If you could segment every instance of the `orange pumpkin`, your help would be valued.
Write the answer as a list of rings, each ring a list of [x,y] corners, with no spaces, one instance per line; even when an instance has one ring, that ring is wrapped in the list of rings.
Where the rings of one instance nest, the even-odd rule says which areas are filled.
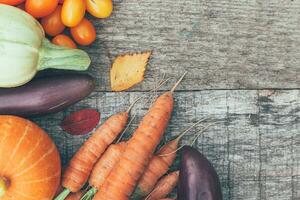
[[[44,131],[35,124],[27,120],[13,116],[0,115],[0,200],[52,200],[59,185],[61,170],[60,158],[57,148],[45,131]]]

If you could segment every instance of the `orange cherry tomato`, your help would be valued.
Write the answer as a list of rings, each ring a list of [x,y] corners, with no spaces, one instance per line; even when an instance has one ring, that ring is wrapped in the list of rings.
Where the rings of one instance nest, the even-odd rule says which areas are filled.
[[[26,12],[27,12],[33,16],[33,17],[37,18],[44,17],[52,13],[56,8],[58,4],[58,0],[26,0],[25,6]]]
[[[60,34],[65,28],[64,24],[62,22],[61,17],[61,13],[62,7],[63,6],[59,5],[54,12],[47,16],[43,18],[42,17],[41,23],[45,31],[48,35],[53,36]]]
[[[84,18],[76,27],[72,27],[71,30],[71,34],[73,38],[78,44],[83,45],[88,45],[95,41],[96,37],[96,32],[95,28],[91,22],[88,19]]]
[[[56,36],[52,39],[52,43],[60,46],[71,48],[77,48],[77,46],[73,40],[68,36],[63,34],[61,34]]]
[[[13,5],[17,5],[25,1],[23,0],[0,0],[0,3],[4,4]]]
[[[63,6],[62,9],[62,13],[61,15],[62,21],[66,26],[71,27],[77,26],[81,21],[83,18],[85,14],[86,7],[85,0],[64,0]]]
[[[113,4],[112,0],[88,0],[86,1],[87,7],[87,9],[89,13],[95,17],[100,18],[106,18],[110,16],[113,10]]]

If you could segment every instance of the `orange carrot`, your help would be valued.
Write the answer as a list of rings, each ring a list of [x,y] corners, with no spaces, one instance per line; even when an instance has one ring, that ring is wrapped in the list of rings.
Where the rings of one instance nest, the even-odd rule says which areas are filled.
[[[164,198],[170,193],[171,193],[177,184],[179,177],[179,171],[175,171],[167,175],[160,179],[153,190],[144,200],[155,200],[159,199]]]
[[[102,189],[95,195],[94,200],[127,200],[133,191],[138,180],[147,166],[153,153],[153,152],[159,143],[168,124],[173,108],[173,92],[176,87],[183,78],[183,75],[170,92],[167,92],[160,96],[154,103],[139,125],[137,129],[134,133],[131,139],[127,142],[127,146],[119,161],[103,184]]]
[[[89,185],[93,187],[80,199],[84,200],[87,200],[92,199],[95,194],[103,184],[105,180],[115,165],[119,160],[126,147],[126,143],[124,142],[120,142],[123,136],[136,116],[136,114],[135,114],[130,121],[127,126],[119,137],[119,138],[115,144],[110,145],[108,149],[106,150],[104,154],[97,162],[94,167],[90,177],[89,180]],[[157,88],[161,87],[164,83],[168,81],[168,78],[167,80],[160,82]],[[152,89],[156,91],[156,88]]]
[[[80,192],[72,193],[64,200],[80,200],[83,195],[84,192],[82,191],[78,191]]]
[[[120,159],[121,155],[124,151],[126,147],[126,142],[121,142],[119,143],[110,145],[101,158],[98,160],[93,169],[91,175],[89,179],[89,185],[93,187],[82,197],[82,200],[86,200],[91,199],[103,184],[105,180],[108,176],[114,167]]]
[[[67,197],[70,192],[76,192],[80,190],[87,180],[91,172],[93,167],[96,162],[106,149],[116,138],[122,131],[125,127],[128,119],[128,111],[132,108],[133,104],[129,108],[126,112],[121,112],[113,115],[105,121],[85,143],[84,143],[71,160],[63,175],[62,184],[65,189],[55,200],[63,200]]]
[[[173,140],[170,141],[161,148],[151,159],[148,165],[139,181],[135,190],[132,196],[131,195],[131,199],[137,199],[137,200],[148,195],[153,189],[158,180],[169,170],[169,168],[172,164],[176,156],[176,150],[178,149],[178,145],[182,137],[190,130],[201,122],[205,119],[201,119],[186,130],[184,131],[178,136]]]

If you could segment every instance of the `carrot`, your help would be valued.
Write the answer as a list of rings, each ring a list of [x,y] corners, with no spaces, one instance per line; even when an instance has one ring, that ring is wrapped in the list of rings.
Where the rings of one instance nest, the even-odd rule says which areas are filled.
[[[121,112],[113,115],[105,121],[85,143],[84,143],[71,160],[63,175],[62,184],[65,189],[55,200],[63,200],[67,197],[70,192],[78,192],[86,182],[91,172],[93,167],[96,162],[106,149],[116,138],[122,131],[125,127],[128,119],[128,114],[130,110],[133,106],[137,99],[129,108],[126,112]]]
[[[69,195],[68,196],[65,200],[80,200],[83,195],[83,191],[78,191],[80,192],[72,193]]]
[[[91,199],[103,184],[105,180],[115,165],[119,160],[124,150],[125,150],[126,144],[125,142],[120,142],[123,136],[136,116],[136,114],[135,114],[130,121],[127,126],[119,137],[119,138],[116,143],[118,144],[113,144],[106,150],[104,154],[97,162],[94,167],[90,177],[89,180],[89,185],[93,187],[82,197],[82,200],[87,200]],[[157,88],[161,87],[164,83],[168,81],[168,79],[164,80],[166,81],[161,81],[158,86],[153,89],[154,91]],[[147,100],[150,100],[151,96],[150,98]]]
[[[95,165],[92,171],[91,175],[89,179],[89,185],[93,187],[82,197],[82,200],[86,200],[91,199],[103,184],[105,180],[108,176],[113,168],[120,159],[121,155],[124,151],[126,147],[126,142],[121,142],[119,143],[110,145],[103,155],[98,161]]]
[[[119,161],[103,184],[102,189],[96,193],[94,200],[127,200],[133,191],[137,182],[150,160],[152,154],[159,143],[168,124],[173,108],[173,92],[176,87],[183,78],[185,73],[175,85],[170,92],[167,92],[163,94],[157,99],[144,117],[136,131],[134,133],[131,139],[127,142],[127,146]]]
[[[164,198],[170,193],[171,193],[177,184],[179,177],[179,171],[175,171],[167,175],[160,179],[153,190],[144,200],[155,200],[159,199]]]
[[[131,195],[131,199],[140,199],[143,197],[147,196],[153,189],[158,180],[167,172],[174,161],[176,156],[176,150],[178,149],[178,145],[182,137],[189,131],[194,127],[204,120],[205,119],[201,119],[186,130],[184,131],[178,136],[173,140],[170,141],[161,148],[151,159],[148,165],[139,181],[135,190],[132,196]]]

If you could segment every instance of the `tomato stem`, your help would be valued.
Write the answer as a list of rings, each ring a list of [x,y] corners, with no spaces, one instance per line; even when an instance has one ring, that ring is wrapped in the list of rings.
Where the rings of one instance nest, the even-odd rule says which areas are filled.
[[[0,198],[4,196],[7,189],[7,183],[5,178],[0,177]]]
[[[82,50],[63,47],[52,44],[48,39],[44,38],[42,44],[42,45],[39,51],[39,60],[37,69],[42,70],[50,68],[57,69],[72,70],[81,71],[86,70],[89,66],[91,62],[91,61],[87,53]]]

